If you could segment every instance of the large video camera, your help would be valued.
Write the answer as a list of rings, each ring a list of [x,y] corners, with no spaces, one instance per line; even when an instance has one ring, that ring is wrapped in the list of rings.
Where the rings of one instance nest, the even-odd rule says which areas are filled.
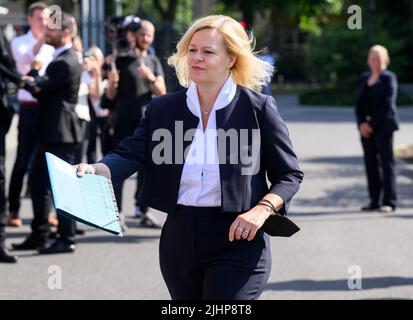
[[[109,31],[110,33],[115,34],[114,45],[118,53],[118,56],[126,56],[131,54],[131,45],[129,41],[127,35],[129,31],[134,33],[139,30],[141,26],[140,22],[141,20],[139,17],[130,15],[131,16],[127,16],[117,17],[110,20]]]

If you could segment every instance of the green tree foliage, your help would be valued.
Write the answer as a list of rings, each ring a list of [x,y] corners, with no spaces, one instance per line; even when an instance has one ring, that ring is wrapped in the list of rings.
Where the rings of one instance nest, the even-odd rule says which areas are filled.
[[[320,22],[326,22],[329,15],[339,13],[342,7],[342,0],[313,0],[311,1],[305,0],[232,0],[220,0],[227,8],[239,10],[242,14],[242,18],[249,26],[254,26],[254,22],[255,14],[265,10],[271,10],[273,17],[277,18],[286,17],[292,18],[296,25],[303,30],[316,32],[319,31],[319,26]]]
[[[192,0],[141,0],[140,9],[138,14],[142,18],[151,20],[155,24],[156,30],[155,46],[156,52],[163,65],[166,75],[167,86],[169,90],[173,90],[176,84],[176,79],[170,68],[166,63],[166,59],[174,50],[177,42],[193,19],[192,12]],[[134,0],[122,1],[123,7],[124,15],[135,14],[139,1]]]
[[[311,34],[308,39],[304,56],[304,66],[306,75],[311,81],[321,83],[329,83],[333,85],[350,86],[355,85],[360,74],[367,69],[367,56],[368,48],[373,44],[380,44],[386,47],[389,51],[391,62],[389,69],[393,70],[402,80],[409,77],[410,63],[405,54],[405,49],[409,42],[409,37],[395,37],[390,30],[400,29],[404,28],[408,35],[408,26],[400,22],[398,18],[390,19],[386,19],[386,17],[378,17],[373,20],[370,26],[374,31],[364,29],[360,30],[351,30],[347,28],[346,20],[338,20],[323,27],[320,34]],[[371,43],[367,42],[368,35]]]

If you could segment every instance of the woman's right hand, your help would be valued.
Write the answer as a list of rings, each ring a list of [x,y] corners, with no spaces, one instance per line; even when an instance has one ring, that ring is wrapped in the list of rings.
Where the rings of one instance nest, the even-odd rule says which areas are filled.
[[[80,177],[84,176],[86,174],[95,174],[96,172],[96,170],[92,165],[84,163],[81,163],[73,166],[77,169],[77,176]]]
[[[369,124],[370,123],[364,122],[359,127],[360,132],[363,138],[370,138],[371,134],[372,134],[373,130]]]

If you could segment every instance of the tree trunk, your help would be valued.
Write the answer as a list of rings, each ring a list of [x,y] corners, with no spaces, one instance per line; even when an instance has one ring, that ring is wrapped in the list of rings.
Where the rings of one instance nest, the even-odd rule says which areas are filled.
[[[413,0],[411,0],[410,3],[410,39],[413,39]],[[411,41],[410,44],[410,49],[412,56],[413,54],[413,41]]]

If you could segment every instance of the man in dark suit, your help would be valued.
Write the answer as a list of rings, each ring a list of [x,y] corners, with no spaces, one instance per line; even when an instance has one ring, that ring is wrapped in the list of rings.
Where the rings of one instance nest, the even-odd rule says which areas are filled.
[[[5,207],[5,136],[10,126],[13,113],[7,102],[6,85],[5,81],[8,80],[16,83],[20,83],[20,76],[16,70],[6,46],[6,39],[5,39],[2,31],[0,29],[0,262],[7,263],[14,263],[17,261],[15,257],[9,253],[5,246],[5,231],[7,219]]]
[[[37,80],[37,88],[34,94],[38,99],[40,104],[37,133],[37,145],[30,174],[31,191],[34,214],[34,218],[32,222],[32,233],[23,243],[13,246],[18,250],[38,249],[40,253],[47,254],[54,253],[73,252],[75,248],[74,242],[75,226],[73,222],[59,214],[58,238],[49,247],[45,247],[49,234],[48,216],[51,206],[50,184],[45,157],[45,152],[49,152],[61,158],[70,163],[74,162],[75,154],[81,140],[81,130],[79,120],[75,112],[75,107],[77,103],[81,74],[81,67],[76,54],[72,49],[72,37],[75,29],[74,18],[63,12],[61,29],[49,26],[45,36],[46,42],[55,48],[54,60],[49,64],[44,77]]]

